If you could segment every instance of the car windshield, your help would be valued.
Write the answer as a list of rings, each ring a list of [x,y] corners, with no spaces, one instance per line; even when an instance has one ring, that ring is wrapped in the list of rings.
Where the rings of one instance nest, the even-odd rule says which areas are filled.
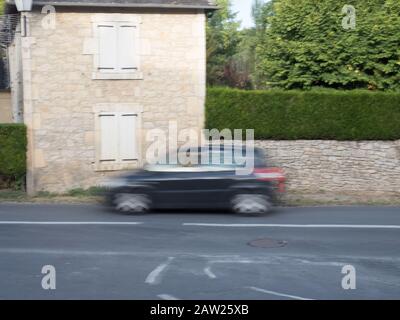
[[[246,156],[246,149],[234,149],[230,148],[217,150],[210,148],[197,148],[183,152],[178,152],[174,154],[167,154],[165,158],[166,163],[161,163],[145,166],[146,171],[183,171],[187,170],[208,171],[219,171],[234,170],[238,168],[243,168],[249,165],[253,165],[257,167],[265,167],[265,160],[256,153]]]

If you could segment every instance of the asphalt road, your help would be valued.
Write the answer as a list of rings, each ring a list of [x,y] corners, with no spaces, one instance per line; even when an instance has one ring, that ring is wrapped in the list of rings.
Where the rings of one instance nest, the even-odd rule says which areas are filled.
[[[139,216],[120,215],[92,205],[66,205],[0,204],[0,299],[250,299],[400,299],[400,207],[344,207],[278,208],[272,213],[260,218],[242,217],[227,213],[157,213]],[[53,265],[56,271],[56,290],[43,290],[41,283],[44,276],[41,272],[43,265]],[[347,265],[354,266],[356,274],[356,289],[343,290],[342,285],[342,268]],[[265,238],[269,240],[259,242],[270,248],[251,246],[248,242]]]

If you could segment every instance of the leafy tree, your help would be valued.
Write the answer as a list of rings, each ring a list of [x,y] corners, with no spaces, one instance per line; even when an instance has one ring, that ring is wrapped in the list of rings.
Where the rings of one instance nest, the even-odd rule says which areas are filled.
[[[265,31],[257,46],[257,77],[263,87],[278,87],[288,89],[305,89],[317,86],[341,89],[350,89],[361,88],[373,90],[400,90],[400,0],[348,0],[344,2],[335,0],[275,0],[265,5],[270,8],[263,12],[261,20],[265,27]],[[344,29],[341,22],[345,16],[342,12],[343,4],[353,5],[356,10],[356,24],[355,29]]]
[[[253,78],[255,65],[255,61],[256,37],[256,32],[255,28],[243,29],[245,30],[238,31],[240,39],[240,41],[237,46],[237,52],[230,60],[228,67],[226,71],[227,84],[231,87],[239,88],[244,89],[253,89]]]
[[[267,27],[268,16],[271,16],[273,4],[275,0],[270,0],[266,2],[266,0],[253,0],[252,9],[252,16],[254,23],[254,27],[248,30],[247,31],[247,37],[243,39],[240,48],[247,48],[246,52],[249,56],[248,60],[250,64],[251,76],[250,74],[252,88],[263,88],[263,83],[262,74],[257,71],[257,62],[259,58],[257,51],[258,44],[263,41]]]
[[[207,29],[207,81],[209,85],[228,85],[228,81],[226,75],[226,69],[228,68],[232,58],[237,52],[237,47],[240,40],[238,30],[240,23],[236,19],[236,14],[232,12],[230,0],[217,0],[216,2],[220,9],[215,12],[208,18]]]
[[[275,1],[276,0],[253,0],[252,7],[252,17],[254,21],[255,27],[256,28],[258,32],[264,33],[264,32],[266,25],[267,19],[272,13],[272,8]]]
[[[224,0],[218,2],[221,9],[215,13],[209,20],[207,29],[208,63],[208,85],[221,85],[245,89],[253,89],[256,76],[255,68],[256,56],[256,46],[261,34],[264,34],[264,13],[266,10],[265,0],[253,0],[252,11],[255,27],[239,30],[240,23],[236,19],[236,14],[232,13],[230,1]],[[225,42],[220,40],[225,38]]]

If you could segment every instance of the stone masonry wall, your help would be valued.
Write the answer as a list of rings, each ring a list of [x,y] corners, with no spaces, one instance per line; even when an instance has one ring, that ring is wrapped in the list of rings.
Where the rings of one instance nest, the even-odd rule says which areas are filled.
[[[28,190],[31,194],[38,191],[62,192],[75,188],[85,188],[98,184],[105,176],[120,173],[95,170],[96,139],[95,134],[95,117],[93,109],[96,104],[137,104],[143,109],[141,125],[142,150],[146,144],[144,140],[147,130],[155,128],[166,129],[170,120],[178,120],[178,130],[186,128],[202,129],[204,122],[205,78],[205,16],[203,11],[191,10],[124,9],[107,12],[107,8],[89,9],[57,9],[56,17],[56,30],[44,29],[42,23],[43,16],[38,12],[29,13],[29,37],[24,38],[23,50],[24,72],[24,101],[25,111],[24,118],[29,131],[28,174]],[[91,21],[92,15],[117,13],[134,15],[140,19],[140,70],[143,74],[143,80],[92,80],[94,68],[93,55],[85,54],[88,39],[93,38],[93,27]]]
[[[266,141],[256,141],[255,145],[265,149],[269,163],[284,168],[288,181],[288,190],[309,193],[327,192],[349,194],[396,196],[400,196],[400,140],[392,142],[384,141],[343,142],[339,141]]]

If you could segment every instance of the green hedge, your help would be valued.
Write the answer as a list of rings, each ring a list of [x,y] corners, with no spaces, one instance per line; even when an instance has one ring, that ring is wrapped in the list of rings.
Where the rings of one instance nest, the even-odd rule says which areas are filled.
[[[26,173],[26,153],[27,137],[25,125],[19,124],[0,124],[0,176],[17,180],[22,179]]]
[[[277,139],[284,140],[307,139],[338,140],[395,140],[400,139],[400,93],[374,92],[357,90],[351,91],[324,90],[302,91],[246,91],[224,88],[209,88],[207,93],[206,116],[206,125],[208,129],[216,128],[220,130],[227,128],[232,129],[255,129],[255,139]]]

